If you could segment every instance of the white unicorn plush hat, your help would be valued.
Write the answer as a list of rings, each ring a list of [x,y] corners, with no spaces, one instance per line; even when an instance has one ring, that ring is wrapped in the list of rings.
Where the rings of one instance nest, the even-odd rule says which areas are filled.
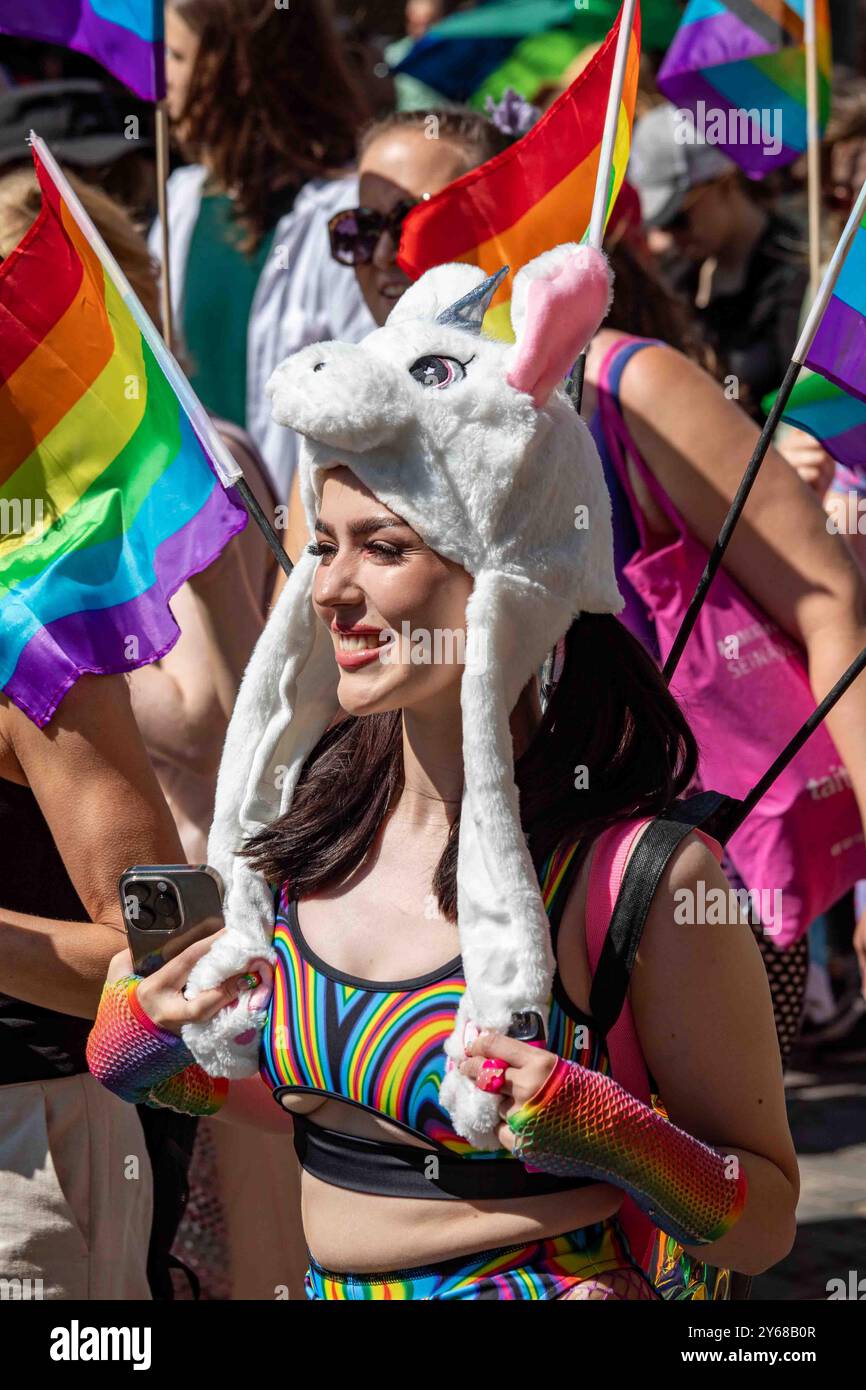
[[[311,535],[327,469],[345,464],[378,499],[412,526],[433,550],[463,566],[475,581],[466,609],[466,649],[485,658],[465,661],[461,679],[464,768],[457,873],[458,930],[467,987],[445,1049],[449,1060],[439,1096],[457,1131],[477,1148],[497,1148],[498,1102],[455,1068],[464,1051],[465,1025],[505,1031],[515,1011],[536,1010],[546,1020],[555,965],[545,909],[519,817],[509,716],[523,687],[580,611],[618,613],[624,605],[615,580],[610,500],[594,443],[563,388],[562,381],[608,311],[612,277],[601,253],[568,242],[527,263],[514,277],[511,317],[516,340],[512,345],[481,335],[482,316],[507,267],[492,277],[463,262],[435,267],[407,289],[384,325],[357,344],[332,341],[306,346],[279,365],[267,385],[274,419],[303,435],[299,467],[303,503]],[[336,696],[339,673],[331,634],[313,612],[312,587],[318,559],[306,552],[291,574],[254,651],[240,688],[221,762],[207,856],[225,882],[225,931],[190,973],[189,996],[241,971],[252,955],[273,960],[274,892],[237,852],[249,837],[287,811],[306,759],[340,711]],[[208,1073],[236,1078],[256,1073],[262,1013],[244,1014],[243,1001],[204,1024],[185,1024],[183,1038]]]

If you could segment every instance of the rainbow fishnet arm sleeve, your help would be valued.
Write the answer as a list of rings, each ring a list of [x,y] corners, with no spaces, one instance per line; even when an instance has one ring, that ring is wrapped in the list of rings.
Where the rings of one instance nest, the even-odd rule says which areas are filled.
[[[148,1017],[137,999],[137,989],[142,977],[129,976],[104,985],[96,1018],[87,1040],[86,1057],[89,1070],[100,1083],[122,1099],[131,1103],[146,1103],[152,1089],[195,1064],[195,1059],[180,1037],[162,1029]]]
[[[175,1075],[170,1077],[151,1089],[146,1103],[153,1108],[169,1108],[183,1113],[200,1116],[209,1116],[215,1114],[225,1102],[229,1088],[229,1079],[221,1077],[212,1077],[198,1064],[194,1063]]]
[[[709,1146],[691,1136],[632,1095],[610,1077],[560,1058],[549,1078],[507,1122],[518,1139],[513,1154],[546,1172],[563,1176],[590,1176],[623,1188],[663,1231],[687,1245],[710,1244],[725,1235],[743,1214],[748,1179],[737,1163],[737,1177],[726,1176],[729,1160]]]

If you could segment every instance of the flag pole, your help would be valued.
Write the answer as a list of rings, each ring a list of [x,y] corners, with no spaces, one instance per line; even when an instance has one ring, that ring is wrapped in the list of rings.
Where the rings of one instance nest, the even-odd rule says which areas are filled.
[[[687,641],[694,627],[702,603],[720,565],[730,539],[786,407],[800,371],[803,366],[831,297],[846,257],[866,211],[866,182],[865,180],[837,245],[813,303],[784,379],[711,553],[694,595],[685,614],[663,668],[663,676],[670,682]]]
[[[620,26],[608,99],[588,236],[588,245],[601,251],[604,234],[610,191],[610,183],[623,88],[637,0],[623,0],[620,16]],[[569,382],[570,392],[577,413],[581,410],[587,350],[583,350],[575,365]]]
[[[820,131],[818,80],[816,0],[805,0],[804,19],[807,109],[807,175],[810,279],[810,292],[813,300],[817,294],[820,280],[821,244],[821,200]]]
[[[261,530],[267,543],[285,572],[290,573],[293,566],[270,522],[257,503],[243,475],[242,469],[219,434],[210,417],[198,399],[167,344],[142,305],[127,278],[43,140],[31,130],[28,138],[64,199],[79,229],[97,256],[139,329],[189,418],[198,437],[210,456],[219,480],[224,488],[235,486],[248,512]]]
[[[167,188],[169,168],[169,126],[167,106],[164,99],[156,102],[155,113],[157,201],[161,233],[161,252],[160,302],[163,336],[170,349],[174,348],[173,317],[170,284],[169,235]]]

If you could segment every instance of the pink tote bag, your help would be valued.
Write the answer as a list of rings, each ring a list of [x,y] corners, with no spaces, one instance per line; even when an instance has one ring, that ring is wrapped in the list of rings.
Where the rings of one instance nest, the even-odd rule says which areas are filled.
[[[809,684],[804,651],[746,593],[722,565],[713,580],[670,686],[692,727],[700,748],[698,787],[743,799],[816,706]],[[793,944],[816,918],[866,875],[864,831],[850,779],[824,723],[818,727],[727,844],[729,858],[749,890],[767,937],[780,948]],[[622,569],[654,620],[662,661],[666,658],[706,564],[709,552],[694,536],[640,454],[628,430],[610,383],[617,355],[643,341],[625,337],[613,345],[602,366],[598,396],[605,446],[630,505],[641,545]],[[629,455],[654,500],[675,527],[677,538],[650,550],[647,527],[628,475],[625,457]]]

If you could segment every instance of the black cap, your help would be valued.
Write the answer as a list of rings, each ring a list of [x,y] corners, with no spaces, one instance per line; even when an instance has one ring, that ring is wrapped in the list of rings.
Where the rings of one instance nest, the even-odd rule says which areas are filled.
[[[0,92],[0,165],[30,157],[27,137],[31,129],[44,139],[55,156],[69,165],[85,167],[109,164],[131,153],[152,150],[153,143],[150,133],[150,105],[131,94],[116,94],[93,79],[66,79],[20,85]],[[139,120],[139,138],[126,138],[127,122],[131,115]]]

